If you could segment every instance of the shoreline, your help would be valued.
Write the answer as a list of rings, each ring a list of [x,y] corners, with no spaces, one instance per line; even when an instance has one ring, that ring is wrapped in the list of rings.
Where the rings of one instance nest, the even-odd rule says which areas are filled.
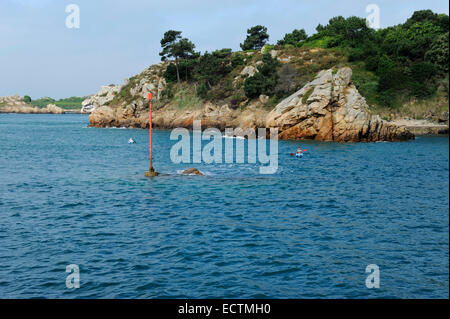
[[[440,136],[449,134],[449,126],[445,124],[441,124],[425,120],[401,119],[398,119],[387,122],[405,128],[415,135],[420,136],[433,135]],[[19,114],[42,115],[58,115],[77,114],[90,116],[90,113],[74,110],[68,110],[61,113],[47,112],[20,112],[2,111],[0,108],[0,114]],[[144,127],[134,124],[119,126],[97,125],[90,124],[86,127],[99,128],[131,129],[148,129],[148,125]],[[158,125],[153,125],[153,129],[165,130],[172,128]],[[215,126],[208,126],[209,127],[219,129],[224,132],[223,125]],[[185,127],[189,129],[193,128]]]
[[[85,113],[85,112],[71,110],[63,111],[62,113],[48,112],[18,112],[6,111],[2,111],[0,108],[0,114],[30,114],[34,115],[51,114],[55,115],[72,114],[80,114],[89,115],[89,113]]]
[[[405,125],[403,126],[416,136],[440,136],[449,135],[449,126],[445,125],[434,124],[429,126],[411,126]],[[131,125],[129,126],[108,126],[92,125],[90,124],[85,127],[89,128],[112,129],[127,129],[148,130],[148,127],[143,127]],[[174,128],[168,127],[164,127],[156,125],[157,126],[153,125],[153,130],[168,131]],[[220,127],[208,127],[206,128],[217,128],[222,132],[226,131]],[[191,132],[193,127],[182,127],[187,129]],[[86,114],[85,112],[80,114]],[[267,126],[266,129],[270,129]]]
[[[390,123],[403,127],[404,127],[412,133],[419,136],[424,135],[449,135],[449,124],[441,124],[425,120],[400,119],[396,120],[390,121]]]

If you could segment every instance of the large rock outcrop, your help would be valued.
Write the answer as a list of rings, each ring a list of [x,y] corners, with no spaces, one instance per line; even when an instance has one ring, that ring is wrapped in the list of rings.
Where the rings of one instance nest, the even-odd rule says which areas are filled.
[[[119,93],[122,87],[121,85],[110,85],[108,86],[103,86],[98,93],[89,97],[82,102],[82,107],[81,111],[84,113],[90,113],[96,109],[96,108],[106,104],[113,100],[114,96]]]
[[[169,107],[153,111],[153,126],[157,128],[168,129],[179,127],[192,128],[194,121],[200,120],[203,128],[216,128],[223,130],[228,127],[246,129],[251,129],[264,127],[266,117],[268,112],[259,107],[261,102],[256,102],[243,110],[244,111],[232,109],[226,105],[219,106],[211,103],[207,103],[196,108],[186,110]],[[97,127],[127,127],[148,128],[149,124],[149,115],[148,110],[142,111],[132,105],[122,108],[114,108],[107,106],[102,106],[94,110],[89,116],[90,126]]]
[[[170,62],[165,62],[152,66],[128,80],[121,86],[103,87],[99,93],[82,103],[86,106],[93,106],[90,118],[90,126],[99,127],[127,127],[148,128],[149,122],[148,102],[146,98],[148,92],[153,92],[153,127],[168,129],[179,127],[192,128],[194,120],[201,120],[203,128],[214,127],[219,129],[232,128],[245,130],[267,127],[275,127],[279,129],[279,139],[312,139],[328,141],[375,141],[384,140],[391,141],[412,139],[413,135],[404,128],[384,121],[378,116],[370,114],[366,101],[351,82],[352,72],[350,68],[323,70],[300,90],[277,105],[270,113],[264,106],[268,103],[269,97],[263,96],[252,101],[246,100],[244,105],[232,105],[224,100],[211,103],[198,100],[199,105],[192,104],[187,107],[178,105],[179,96],[168,98],[170,89],[162,75]],[[250,76],[253,71],[248,65],[242,69],[237,78]],[[184,87],[180,92],[183,98],[194,94]],[[255,66],[262,61],[253,61]]]
[[[147,93],[152,92],[154,100],[156,101],[160,100],[162,92],[166,89],[166,82],[162,74],[167,67],[168,62],[163,62],[151,66],[136,76],[125,80],[123,85],[116,85],[102,86],[99,92],[82,101],[82,111],[86,113],[91,113],[101,107],[107,107],[112,106],[115,108],[119,107],[124,109],[132,107],[134,116],[138,118],[140,115],[139,113],[148,109],[146,102]],[[104,108],[100,113],[105,112]],[[122,96],[118,96],[121,94],[125,94]]]
[[[266,126],[279,128],[279,139],[308,139],[345,142],[356,141],[394,141],[411,139],[415,137],[404,128],[384,121],[377,115],[370,114],[366,101],[351,82],[352,72],[351,68],[345,67],[337,70],[331,69],[322,71],[310,82],[301,89],[278,104],[269,114],[266,120]]]

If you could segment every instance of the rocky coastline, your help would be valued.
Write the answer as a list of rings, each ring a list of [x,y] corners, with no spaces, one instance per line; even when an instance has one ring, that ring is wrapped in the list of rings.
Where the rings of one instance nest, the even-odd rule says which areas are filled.
[[[301,89],[278,104],[271,110],[264,106],[268,97],[261,96],[248,104],[245,108],[233,108],[227,104],[219,105],[209,102],[192,109],[178,109],[172,105],[168,104],[155,109],[153,113],[153,124],[154,128],[169,129],[179,127],[192,128],[193,120],[201,120],[203,128],[213,127],[222,130],[229,127],[241,129],[272,128],[279,128],[279,139],[309,139],[325,141],[350,142],[373,141],[402,141],[413,139],[414,135],[406,127],[382,120],[379,116],[370,114],[368,106],[365,100],[351,82],[352,72],[350,68],[346,68],[322,70],[315,78]],[[148,128],[149,122],[148,108],[144,98],[149,91],[153,92],[155,96],[159,96],[164,87],[163,79],[155,77],[149,83],[142,82],[133,88],[137,102],[123,103],[119,106],[109,105],[114,98],[115,94],[121,90],[121,86],[103,87],[97,95],[82,103],[93,108],[89,118],[91,127],[119,127]]]

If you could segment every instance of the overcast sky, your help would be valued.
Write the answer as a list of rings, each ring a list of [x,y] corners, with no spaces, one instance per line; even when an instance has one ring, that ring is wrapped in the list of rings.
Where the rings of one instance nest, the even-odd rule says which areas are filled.
[[[319,23],[326,24],[330,18],[337,15],[366,17],[366,5],[374,3],[380,7],[381,27],[403,23],[415,10],[426,9],[448,14],[449,9],[447,0],[338,0],[279,0],[275,1],[255,0],[115,0],[0,0],[0,95],[29,95],[33,98],[48,96],[56,98],[86,95],[96,93],[101,85],[118,84],[152,64],[159,62],[160,40],[164,32],[170,29],[183,31],[183,35],[193,41],[199,51],[227,48],[238,50],[245,37],[247,28],[257,24],[267,26],[270,37],[269,42],[274,43],[295,28],[303,28],[311,35]],[[78,4],[80,11],[80,29],[67,29],[65,23],[67,15],[65,11],[67,4]]]

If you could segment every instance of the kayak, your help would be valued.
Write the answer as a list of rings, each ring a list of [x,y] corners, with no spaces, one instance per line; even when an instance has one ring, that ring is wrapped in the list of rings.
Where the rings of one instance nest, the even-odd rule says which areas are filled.
[[[294,156],[298,158],[302,158],[304,154],[302,154],[308,150],[306,148],[304,151],[303,149],[301,153],[296,153],[298,152],[294,153],[290,153],[290,156]]]

